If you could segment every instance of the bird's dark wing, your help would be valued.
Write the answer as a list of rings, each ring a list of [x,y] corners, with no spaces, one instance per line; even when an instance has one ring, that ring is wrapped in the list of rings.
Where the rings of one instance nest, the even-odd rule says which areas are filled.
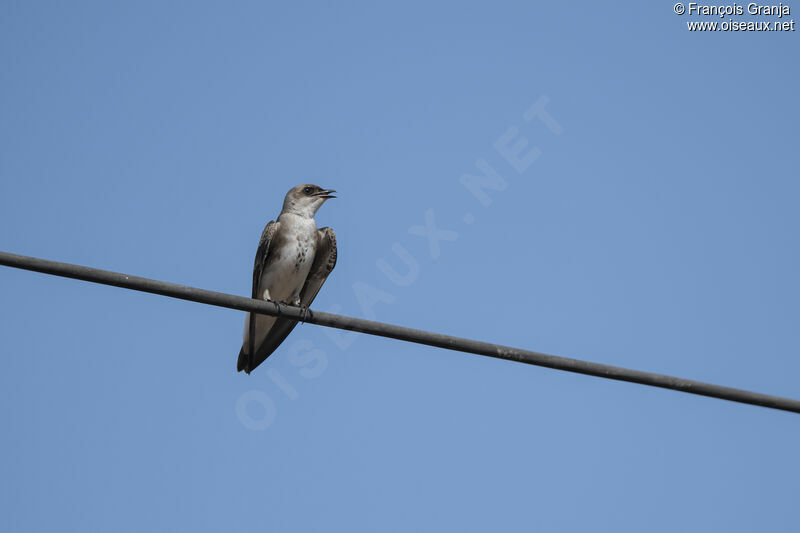
[[[273,238],[279,226],[279,222],[270,221],[265,227],[262,233],[256,253],[254,262],[252,286],[251,298],[256,299],[260,299],[259,288],[261,277],[268,260],[270,251],[272,247]],[[237,365],[237,371],[244,370],[248,372],[253,368],[251,355],[255,352],[254,347],[256,335],[256,319],[248,312],[247,326],[249,330],[245,336],[245,340],[239,354]]]
[[[337,257],[337,249],[335,233],[330,227],[325,227],[318,230],[318,237],[315,257],[303,288],[300,293],[301,305],[308,308],[313,301],[327,278],[335,266]],[[278,317],[266,338],[256,351],[250,370],[254,369],[270,355],[285,339],[297,324],[297,321],[283,317]]]
[[[265,227],[262,233],[257,250],[254,263],[252,290],[251,298],[259,298],[258,292],[258,288],[263,271],[266,265],[274,235],[280,223],[271,220]]]
[[[309,307],[315,298],[325,281],[336,265],[337,257],[337,246],[335,233],[331,227],[325,227],[318,230],[318,237],[317,248],[314,261],[310,270],[309,275],[301,292],[301,305],[304,307]]]

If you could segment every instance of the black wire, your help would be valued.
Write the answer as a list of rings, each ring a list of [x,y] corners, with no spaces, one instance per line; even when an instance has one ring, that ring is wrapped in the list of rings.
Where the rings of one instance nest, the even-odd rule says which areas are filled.
[[[317,311],[309,312],[300,308],[197,288],[66,263],[0,252],[0,264],[6,266],[145,292],[227,308],[274,316],[281,316],[318,325],[353,331],[427,345],[604,378],[635,383],[791,412],[800,413],[800,401],[660,374],[646,372],[552,355],[378,322]]]

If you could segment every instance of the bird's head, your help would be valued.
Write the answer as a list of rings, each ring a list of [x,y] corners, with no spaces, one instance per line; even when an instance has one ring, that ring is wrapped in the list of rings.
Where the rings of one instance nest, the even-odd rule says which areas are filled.
[[[312,218],[316,212],[327,199],[337,198],[331,194],[337,191],[322,188],[316,185],[310,184],[302,184],[291,189],[286,195],[283,206],[283,212],[289,212],[310,218]]]

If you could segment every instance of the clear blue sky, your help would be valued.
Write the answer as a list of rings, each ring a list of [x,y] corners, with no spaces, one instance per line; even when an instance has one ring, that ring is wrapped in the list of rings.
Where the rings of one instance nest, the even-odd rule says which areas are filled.
[[[346,4],[237,2],[3,2],[0,17],[0,249],[248,295],[254,251],[263,225],[277,215],[286,190],[308,181],[340,191],[316,216],[338,232],[339,263],[315,303],[315,308],[569,356],[800,398],[799,178],[798,33],[690,33],[669,2],[548,2]],[[304,325],[252,376],[235,373],[243,313],[0,267],[0,479],[0,529],[7,531],[771,531],[796,531],[800,516],[800,418],[796,415]],[[495,170],[498,189],[475,195],[462,183],[462,175],[479,175],[478,164]],[[443,233],[434,246],[414,228],[425,225],[428,212]],[[516,161],[507,152],[523,138],[528,143]],[[524,115],[538,101],[549,115]]]

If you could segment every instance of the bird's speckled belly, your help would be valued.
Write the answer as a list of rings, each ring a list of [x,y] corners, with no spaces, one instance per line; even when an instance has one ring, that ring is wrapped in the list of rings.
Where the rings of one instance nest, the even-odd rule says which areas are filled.
[[[306,280],[314,258],[316,242],[311,232],[298,232],[291,236],[290,244],[282,248],[281,252],[270,265],[262,276],[261,287],[269,290],[271,300],[289,302],[294,294],[300,291]]]

